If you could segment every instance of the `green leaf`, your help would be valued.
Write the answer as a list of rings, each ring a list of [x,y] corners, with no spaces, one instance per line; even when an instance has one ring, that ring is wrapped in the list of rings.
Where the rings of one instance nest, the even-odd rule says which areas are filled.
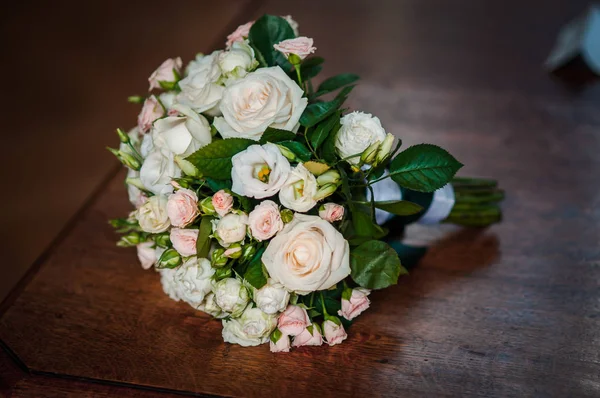
[[[326,102],[320,102],[311,104],[307,106],[300,118],[300,124],[305,127],[311,127],[315,125],[329,116],[334,112],[338,110],[340,106],[340,102],[336,99]]]
[[[282,141],[277,144],[284,146],[292,151],[298,158],[304,162],[311,159],[312,154],[308,148],[303,144],[299,142],[293,141]]]
[[[303,81],[310,79],[318,75],[322,68],[321,64],[325,61],[322,57],[312,57],[304,60],[301,65],[301,74]],[[291,71],[291,72],[295,78],[295,74],[296,75],[295,71]]]
[[[337,123],[339,123],[341,113],[337,112],[332,115],[319,124],[312,130],[308,134],[308,138],[314,150],[316,150],[326,139],[329,135],[331,131]]]
[[[231,189],[232,185],[232,181],[230,179],[218,180],[211,178],[205,178],[206,184],[213,192],[217,192],[223,189]]]
[[[212,232],[212,222],[213,217],[205,216],[201,218],[201,219],[197,241],[196,243],[197,257],[202,258],[207,258],[209,253],[211,244],[211,240],[210,236]]]
[[[341,126],[339,118],[334,125],[331,131],[328,136],[324,142],[321,150],[321,154],[324,160],[330,164],[337,162],[337,156],[335,146],[336,137],[339,130]]]
[[[355,82],[361,78],[357,75],[349,73],[344,73],[329,78],[324,81],[320,84],[314,97],[317,97],[336,90],[342,87]]]
[[[385,229],[373,222],[369,213],[364,211],[360,207],[352,212],[352,225],[354,229],[354,236],[359,237],[368,237],[371,239],[379,239],[385,236],[388,233]]]
[[[268,275],[261,260],[262,256],[262,252],[260,256],[255,256],[248,266],[244,274],[244,279],[255,288],[258,289],[262,288],[267,282]]]
[[[393,214],[401,216],[407,216],[411,215],[416,214],[423,210],[423,207],[418,204],[409,201],[403,200],[398,201],[375,201],[375,207]]]
[[[275,143],[282,141],[293,140],[296,138],[296,134],[290,131],[272,128],[268,127],[263,134],[260,140],[260,144],[264,144],[268,142]]]
[[[463,165],[445,150],[437,146],[428,144],[420,144],[408,148],[396,156],[390,164],[390,176],[396,183],[405,188],[421,192],[432,192],[446,185]]]
[[[407,272],[402,266],[395,250],[383,241],[373,240],[366,242],[355,248],[350,252],[351,273],[352,279],[358,284],[363,287],[371,289],[382,289],[388,287],[397,283],[398,277],[402,274],[407,274]]]
[[[248,148],[250,145],[257,144],[256,141],[243,138],[229,138],[215,141],[208,145],[201,148],[186,158],[190,162],[196,167],[203,176],[223,180],[231,178],[231,170],[232,166],[231,159],[234,155]]]
[[[250,30],[248,39],[251,45],[260,55],[268,67],[279,65],[285,71],[290,69],[291,65],[282,53],[274,49],[274,45],[284,40],[290,39],[295,37],[293,30],[289,24],[284,18],[277,16],[265,14],[254,23]]]

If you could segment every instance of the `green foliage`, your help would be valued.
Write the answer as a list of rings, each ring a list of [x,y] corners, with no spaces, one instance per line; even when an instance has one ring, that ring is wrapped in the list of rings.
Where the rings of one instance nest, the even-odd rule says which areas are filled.
[[[219,180],[211,178],[205,178],[206,185],[214,192],[216,192],[223,189],[231,189],[232,185],[232,180],[228,179]]]
[[[281,145],[292,151],[296,156],[298,158],[304,162],[310,160],[312,156],[311,151],[303,144],[299,142],[295,141],[282,141],[277,144]]]
[[[295,36],[293,30],[289,24],[284,18],[277,16],[265,14],[254,23],[251,28],[248,37],[250,44],[254,49],[257,54],[257,58],[267,66],[275,66],[279,65],[284,71],[291,70],[291,65],[280,51],[275,50],[273,46],[284,40],[294,38]]]
[[[384,201],[374,202],[376,208],[383,210],[396,215],[403,216],[407,216],[411,215],[416,214],[423,210],[423,207],[415,203],[409,201],[402,200],[398,201]]]
[[[336,137],[339,130],[341,126],[339,118],[335,123],[327,137],[323,143],[321,150],[321,154],[323,158],[327,163],[332,164],[337,162],[337,156],[335,146]]]
[[[432,192],[447,184],[462,166],[462,164],[446,151],[438,146],[427,144],[420,144],[408,148],[396,156],[390,163],[390,175],[392,179],[402,187],[421,192]]]
[[[350,257],[352,279],[358,284],[363,287],[371,289],[382,289],[397,283],[398,277],[402,274],[407,274],[407,272],[402,266],[395,250],[386,243],[382,241],[374,240],[370,240],[351,250]]]
[[[200,258],[207,258],[209,253],[211,244],[211,240],[210,236],[212,232],[212,222],[213,217],[207,216],[201,217],[198,236],[196,244],[197,256]]]
[[[315,57],[306,58],[302,63],[300,68],[303,81],[310,79],[318,75],[318,74],[322,69],[322,64],[325,60],[321,57]],[[296,79],[296,75],[295,71],[289,73]]]
[[[290,131],[272,128],[268,127],[263,134],[260,140],[260,144],[264,144],[268,142],[275,143],[282,141],[288,141],[296,139],[296,134]]]
[[[384,237],[388,234],[388,230],[378,225],[373,221],[369,211],[362,207],[351,209],[352,224],[348,225],[345,233],[345,237],[352,246],[360,245],[367,241],[374,239],[380,239]]]
[[[244,273],[244,279],[251,285],[255,288],[258,289],[262,288],[267,282],[268,275],[264,266],[262,262],[262,255],[264,251],[264,247],[255,255],[248,265]]]
[[[322,121],[337,111],[346,99],[354,86],[346,86],[333,100],[326,102],[318,102],[310,104],[307,106],[300,119],[300,124],[305,127],[311,127]]]
[[[319,85],[317,91],[314,95],[315,98],[320,96],[334,91],[349,84],[354,83],[361,78],[357,75],[349,73],[344,73],[329,78]]]
[[[242,138],[231,138],[214,141],[212,143],[201,148],[186,158],[186,160],[193,164],[203,176],[215,179],[224,180],[231,178],[231,170],[232,166],[231,159],[234,155],[246,149],[251,145],[256,144],[253,140]]]
[[[313,129],[308,132],[308,139],[310,143],[314,150],[317,150],[321,145],[327,138],[340,119],[340,112],[336,112],[320,123]]]

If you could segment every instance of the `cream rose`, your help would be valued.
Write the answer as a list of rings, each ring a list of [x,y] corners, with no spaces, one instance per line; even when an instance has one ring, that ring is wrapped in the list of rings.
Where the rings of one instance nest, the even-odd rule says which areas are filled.
[[[153,233],[158,233],[166,231],[169,228],[170,224],[166,209],[167,203],[167,198],[163,195],[157,195],[149,198],[135,213],[141,229],[146,232]]]
[[[299,127],[299,119],[307,105],[307,98],[303,98],[304,92],[279,66],[267,68],[262,68],[231,84],[225,90],[219,107],[224,117],[214,118],[214,125],[224,138],[239,137],[252,139],[258,141],[267,127],[272,127],[296,132]]]
[[[215,271],[211,266],[210,261],[204,258],[191,257],[175,270],[174,281],[176,285],[176,289],[180,298],[195,308],[202,304],[206,295],[211,292],[212,280]]]
[[[173,178],[180,178],[182,171],[176,164],[174,160],[174,155],[168,151],[161,150],[157,148],[152,150],[145,159],[140,170],[140,180],[147,190],[157,195],[163,195],[171,193],[173,189],[171,182]]]
[[[341,127],[336,137],[335,146],[338,153],[341,158],[346,158],[355,155],[359,155],[372,144],[378,142],[382,142],[386,139],[386,134],[379,119],[367,113],[359,112],[353,112],[342,117],[340,121]],[[347,160],[350,164],[358,164],[361,158],[358,156]]]
[[[154,95],[152,95],[145,100],[141,111],[138,117],[138,127],[141,133],[145,133],[152,127],[152,123],[157,119],[163,116],[165,112],[162,106]]]
[[[215,302],[223,311],[235,318],[241,315],[250,300],[247,290],[240,281],[234,278],[226,278],[216,283],[213,287],[213,292],[215,296]]]
[[[213,204],[214,209],[220,217],[224,216],[232,209],[233,205],[233,196],[222,189],[214,194],[211,200],[212,206]]]
[[[289,292],[280,284],[269,279],[267,284],[255,291],[254,300],[258,308],[259,308],[264,312],[268,314],[275,314],[286,309],[290,296]]]
[[[251,145],[245,150],[237,154],[232,157],[232,191],[240,195],[260,199],[272,196],[278,193],[280,189],[286,181],[291,169],[289,162],[281,153],[275,144],[268,143],[264,145]]]
[[[169,196],[167,204],[167,211],[171,224],[176,227],[184,227],[192,223],[199,214],[198,203],[198,198],[195,192],[191,190],[183,188],[180,188],[173,194]]]
[[[188,229],[172,228],[170,232],[170,239],[173,245],[173,248],[182,256],[192,256],[196,255],[196,243],[198,238],[199,230],[197,229]]]
[[[182,60],[178,57],[179,58],[165,60],[151,75],[148,80],[150,85],[149,90],[150,91],[155,88],[160,88],[160,82],[175,82],[180,71],[182,66]]]
[[[293,305],[289,305],[286,309],[280,316],[278,320],[278,328],[283,334],[293,336],[299,335],[307,326],[311,325],[310,319],[305,309],[299,306]]]
[[[302,60],[308,56],[316,51],[316,47],[312,46],[314,42],[312,38],[304,37],[296,37],[298,38],[289,39],[285,40],[273,45],[274,49],[280,52],[285,56],[289,57],[292,53]]]
[[[242,346],[256,346],[265,343],[269,341],[269,336],[275,328],[277,321],[274,316],[266,314],[257,308],[247,308],[239,319],[232,319],[228,321],[223,320],[223,329],[222,333],[224,341],[234,344],[238,344]]]
[[[141,265],[143,269],[149,269],[155,264],[157,259],[156,255],[156,251],[154,247],[154,242],[144,242],[137,245],[137,255]]]
[[[326,203],[320,207],[319,212],[319,216],[323,219],[329,222],[333,222],[342,220],[345,211],[344,207],[338,204],[332,203]]]
[[[230,244],[243,241],[246,235],[248,220],[248,216],[245,214],[239,214],[231,213],[226,215],[218,221],[213,221],[214,231],[221,246],[228,247]]]
[[[307,346],[319,346],[323,344],[323,338],[321,333],[316,325],[314,325],[305,329],[298,335],[294,339],[292,344],[294,347]]]
[[[274,202],[270,200],[265,200],[255,207],[252,212],[250,212],[248,221],[250,230],[253,237],[259,241],[270,239],[272,237],[283,228],[284,224],[281,217],[278,205]]]
[[[164,293],[168,295],[172,300],[176,301],[180,301],[180,293],[178,290],[179,285],[176,283],[174,277],[177,270],[165,268],[158,270],[160,274],[161,279],[161,283]]]
[[[175,105],[172,107],[180,112],[183,116],[170,116],[157,120],[152,131],[153,141],[154,147],[168,151],[174,154],[184,157],[188,156],[203,146],[208,145],[212,140],[209,123],[202,115],[199,115],[190,109],[180,105]]]
[[[323,324],[323,330],[327,343],[331,346],[342,343],[342,341],[347,338],[347,334],[344,329],[343,325],[336,323],[330,320],[326,320]]]
[[[197,113],[201,113],[205,112],[213,116],[219,114],[218,109],[218,105],[223,94],[224,88],[220,83],[221,75],[221,70],[219,66],[218,59],[222,51],[216,51],[209,55],[198,55],[195,61],[190,62],[187,69],[188,75],[178,83],[181,91],[176,98],[176,102],[192,109]]]
[[[221,319],[228,316],[228,314],[224,313],[221,309],[216,303],[215,296],[213,293],[210,293],[205,296],[205,302],[198,306],[198,309],[216,318]]]
[[[279,198],[282,205],[292,210],[299,212],[306,212],[315,206],[317,202],[314,198],[318,191],[317,181],[314,175],[306,169],[304,165],[300,163],[290,173],[285,183],[282,187],[279,193]]]
[[[218,57],[218,64],[224,79],[224,83],[227,85],[234,81],[244,77],[258,66],[258,62],[255,58],[254,50],[252,48],[246,41],[239,41],[232,44],[231,50],[220,53]]]
[[[350,274],[349,253],[349,244],[337,230],[328,222],[316,216],[296,214],[293,220],[284,227],[270,242],[261,258],[271,278],[280,283],[289,290],[301,294],[306,294],[314,291],[328,289],[342,280]]]
[[[342,298],[341,302],[342,306],[341,310],[338,311],[338,315],[343,316],[346,320],[351,320],[355,318],[370,307],[370,302],[367,296],[370,294],[370,290],[362,288],[357,288],[352,290],[351,296],[349,300]]]

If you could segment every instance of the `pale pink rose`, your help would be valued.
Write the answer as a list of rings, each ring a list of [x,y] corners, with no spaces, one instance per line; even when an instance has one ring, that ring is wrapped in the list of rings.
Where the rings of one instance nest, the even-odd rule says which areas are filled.
[[[144,103],[141,111],[138,117],[138,127],[141,133],[145,133],[152,127],[152,123],[157,119],[164,115],[164,110],[162,106],[154,95],[152,95],[146,99]]]
[[[311,334],[309,330],[305,329],[298,335],[294,339],[292,344],[294,347],[307,346],[320,346],[323,342],[323,338],[317,327],[313,327],[313,333]]]
[[[154,242],[145,242],[137,245],[137,255],[143,269],[149,269],[155,264],[156,260],[156,251],[154,247]]]
[[[199,213],[198,204],[198,198],[195,192],[191,190],[183,188],[180,188],[173,194],[169,196],[167,204],[167,214],[172,225],[176,227],[184,227],[192,223]]]
[[[273,46],[276,50],[282,52],[287,58],[290,54],[294,54],[301,59],[305,58],[309,55],[315,52],[316,48],[317,47],[313,47],[313,39],[306,37],[299,37],[291,39],[285,40]]]
[[[251,28],[255,21],[250,21],[245,24],[238,26],[236,30],[227,36],[226,47],[228,50],[232,46],[234,42],[241,41],[248,37]]]
[[[370,305],[370,301],[367,296],[371,293],[368,289],[358,288],[353,290],[350,300],[342,299],[342,307],[338,314],[348,320],[352,320],[366,310]]]
[[[233,196],[225,191],[224,190],[220,190],[213,195],[212,199],[212,203],[215,210],[219,216],[223,217],[232,209],[233,203]]]
[[[150,84],[149,91],[155,88],[160,88],[160,81],[169,82],[176,82],[176,77],[175,73],[179,74],[182,66],[182,61],[180,57],[174,59],[170,58],[164,61],[151,75],[148,80]]]
[[[197,229],[188,229],[172,228],[170,234],[170,239],[173,245],[173,247],[177,252],[183,256],[191,256],[196,255],[197,251],[196,247],[196,243],[198,238],[199,230]]]
[[[280,316],[278,322],[278,327],[280,331],[284,334],[291,336],[296,336],[300,334],[307,326],[311,325],[310,319],[305,309],[299,306],[289,305],[286,309]]]
[[[279,208],[277,204],[270,200],[265,200],[257,206],[254,209],[249,215],[249,225],[252,235],[259,241],[267,240],[272,237],[283,228],[284,224],[281,218]]]
[[[345,210],[343,206],[338,204],[332,203],[325,203],[319,210],[319,216],[323,219],[331,223],[342,219],[344,215]]]
[[[270,341],[270,351],[273,352],[289,352],[290,350],[290,340],[289,336],[286,335],[282,335],[277,342],[278,343],[272,343],[274,342]]]
[[[325,336],[326,342],[331,346],[335,345],[340,343],[347,338],[347,334],[344,329],[343,325],[338,325],[334,322],[330,320],[326,320],[323,324],[323,328]]]

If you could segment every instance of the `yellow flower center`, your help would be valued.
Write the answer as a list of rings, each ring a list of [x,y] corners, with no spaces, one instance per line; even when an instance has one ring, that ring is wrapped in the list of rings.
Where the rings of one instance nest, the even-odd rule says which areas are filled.
[[[264,183],[268,183],[271,170],[268,166],[267,164],[261,164],[254,167],[254,177]]]

